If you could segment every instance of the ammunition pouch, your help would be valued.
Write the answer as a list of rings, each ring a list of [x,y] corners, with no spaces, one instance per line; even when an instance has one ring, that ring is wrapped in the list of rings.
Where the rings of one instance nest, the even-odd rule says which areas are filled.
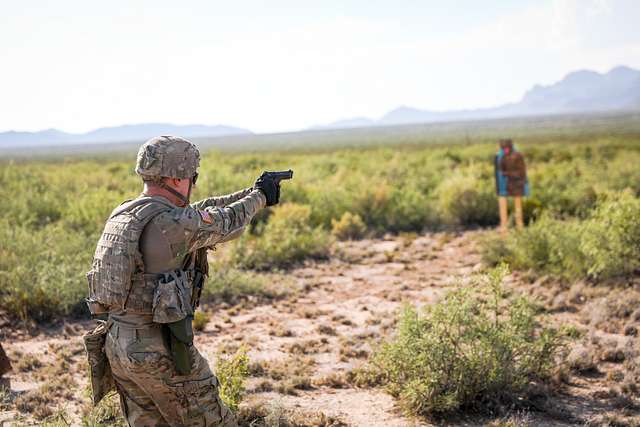
[[[153,321],[157,323],[166,324],[170,332],[170,345],[176,371],[183,376],[191,372],[190,348],[193,344],[193,332],[192,328],[193,310],[191,303],[192,295],[192,289],[187,273],[181,269],[165,274],[159,279],[154,296],[152,309]]]
[[[90,372],[90,378],[93,404],[97,405],[102,399],[106,395],[110,392],[115,390],[115,384],[110,366],[104,350],[106,337],[112,322],[99,321],[99,325],[92,331],[83,336],[84,345],[87,355]]]
[[[109,313],[108,307],[104,306],[103,304],[96,300],[92,298],[86,298],[85,301],[92,316],[95,317],[105,315]]]

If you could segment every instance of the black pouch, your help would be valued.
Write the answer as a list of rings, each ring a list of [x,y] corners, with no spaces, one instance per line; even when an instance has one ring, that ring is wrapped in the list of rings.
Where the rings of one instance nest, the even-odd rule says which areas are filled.
[[[153,306],[153,319],[155,323],[161,323],[166,325],[170,332],[170,348],[176,370],[180,375],[189,375],[191,370],[190,348],[193,344],[193,332],[192,328],[193,310],[191,304],[192,290],[185,272],[181,270],[176,271],[165,275],[158,283],[154,297]]]
[[[191,364],[190,349],[193,344],[193,336],[192,323],[193,317],[189,315],[180,321],[167,324],[170,331],[170,347],[176,370],[180,375],[187,375],[191,373]]]

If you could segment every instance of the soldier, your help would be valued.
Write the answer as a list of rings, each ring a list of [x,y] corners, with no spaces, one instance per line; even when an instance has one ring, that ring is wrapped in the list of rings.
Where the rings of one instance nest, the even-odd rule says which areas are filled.
[[[9,359],[6,354],[0,342],[0,387],[10,388],[10,382],[9,378],[3,377],[6,373],[10,372],[12,368]]]
[[[499,198],[500,229],[503,234],[507,233],[508,220],[507,197],[514,197],[516,226],[520,229],[524,227],[522,205],[522,196],[529,196],[529,191],[524,158],[521,153],[516,150],[511,139],[503,139],[499,141],[500,149],[495,158],[496,191]]]
[[[136,199],[123,203],[111,213],[97,246],[91,271],[87,275],[89,283],[89,306],[93,315],[108,314],[104,348],[124,414],[130,426],[237,426],[235,416],[220,399],[218,380],[193,344],[192,320],[194,307],[198,306],[199,290],[207,273],[206,249],[239,236],[260,208],[277,204],[279,200],[279,184],[264,174],[249,188],[221,197],[212,197],[189,205],[190,194],[198,178],[199,150],[187,140],[172,136],[161,136],[148,140],[138,151],[136,173],[143,178],[144,192]]]

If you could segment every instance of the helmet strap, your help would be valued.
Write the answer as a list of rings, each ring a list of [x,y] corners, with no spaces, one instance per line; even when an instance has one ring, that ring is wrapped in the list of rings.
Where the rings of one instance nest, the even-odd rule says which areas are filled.
[[[189,188],[188,195],[185,197],[184,195],[172,188],[168,185],[162,180],[158,180],[156,183],[157,185],[166,190],[183,202],[182,208],[188,205],[189,205],[190,197],[191,194],[192,182],[190,178],[189,184]]]
[[[186,202],[185,206],[188,205],[189,205],[191,193],[192,192],[193,180],[191,177],[189,180],[188,194],[187,192]]]

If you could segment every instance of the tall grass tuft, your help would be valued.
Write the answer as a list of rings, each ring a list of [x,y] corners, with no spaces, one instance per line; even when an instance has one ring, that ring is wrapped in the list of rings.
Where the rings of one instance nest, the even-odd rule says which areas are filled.
[[[245,390],[245,382],[249,372],[248,366],[249,364],[249,359],[247,355],[247,349],[241,346],[234,355],[226,359],[218,357],[216,365],[216,375],[220,383],[220,397],[232,411],[237,411],[239,405],[243,397]]]

